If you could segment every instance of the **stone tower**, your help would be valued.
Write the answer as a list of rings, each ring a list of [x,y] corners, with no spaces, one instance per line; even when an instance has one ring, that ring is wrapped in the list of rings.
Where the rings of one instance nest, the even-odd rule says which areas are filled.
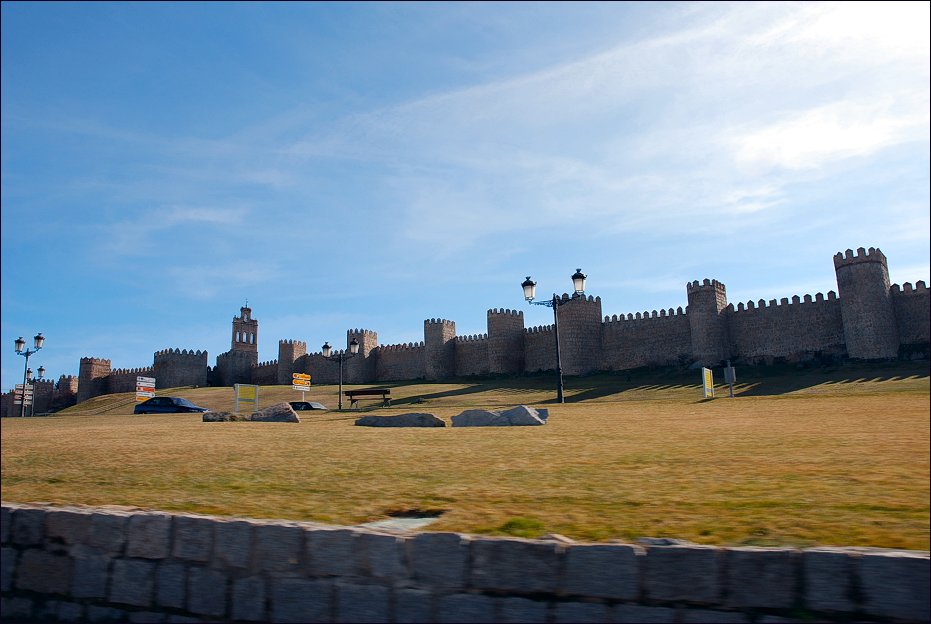
[[[107,392],[107,378],[111,371],[111,360],[107,359],[85,357],[80,359],[76,402],[79,403]]]
[[[697,363],[706,366],[718,365],[729,357],[726,320],[722,311],[727,307],[726,289],[724,285],[716,280],[710,280],[706,278],[701,284],[697,280],[687,284],[688,307],[687,312],[691,334],[692,359]]]
[[[248,352],[256,353],[256,364],[257,362],[257,335],[258,323],[252,316],[252,311],[250,307],[242,306],[240,316],[233,318],[232,330],[231,351]]]
[[[301,371],[295,371],[295,361],[302,356],[306,355],[307,351],[306,341],[290,340],[279,340],[277,384],[282,385],[290,385],[292,380],[292,373]]]
[[[849,357],[860,359],[884,359],[897,357],[899,345],[897,326],[891,294],[886,257],[879,249],[870,248],[866,250],[862,247],[857,249],[856,256],[849,248],[844,255],[837,253],[834,260],[845,340]]]
[[[524,369],[524,319],[522,311],[503,309],[492,309],[487,311],[488,355],[489,372],[493,374],[518,374]]]
[[[369,354],[378,346],[377,332],[364,329],[347,330],[346,347],[346,352],[349,353],[349,345],[354,338],[359,344],[359,351],[357,355],[344,362],[344,372],[346,383],[372,383],[375,378],[375,358]]]
[[[563,294],[557,310],[559,327],[560,357],[563,373],[567,375],[581,375],[593,372],[597,369],[601,361],[602,331],[602,310],[600,297]]]
[[[455,322],[443,319],[426,319],[424,323],[424,371],[426,380],[438,380],[452,377],[455,373],[455,339],[456,335]]]

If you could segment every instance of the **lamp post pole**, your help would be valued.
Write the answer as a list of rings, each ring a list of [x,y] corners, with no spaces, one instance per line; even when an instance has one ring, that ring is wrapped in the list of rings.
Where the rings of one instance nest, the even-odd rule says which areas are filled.
[[[533,301],[536,296],[536,282],[532,281],[531,277],[527,276],[526,280],[521,284],[524,292],[525,300],[529,303],[535,305],[543,305],[553,309],[554,319],[554,333],[557,377],[557,403],[565,403],[564,387],[559,338],[558,307],[570,301],[570,300],[563,301],[554,293],[551,300]],[[584,295],[586,276],[581,273],[581,269],[577,269],[576,273],[571,276],[574,287],[574,298]]]
[[[323,357],[330,361],[338,361],[339,365],[338,407],[338,411],[342,411],[342,401],[343,393],[342,389],[343,381],[343,363],[344,359],[349,359],[358,354],[359,348],[359,343],[354,337],[349,346],[350,355],[346,355],[344,351],[340,351],[335,355],[331,356],[332,348],[326,341],[322,348]]]
[[[22,394],[21,417],[25,417],[25,408],[27,381],[27,373],[30,372],[28,366],[28,360],[30,356],[34,354],[43,347],[45,339],[40,331],[34,338],[34,349],[25,349],[25,340],[20,336],[15,342],[15,350],[17,354],[25,357],[23,385]],[[33,396],[33,401],[35,400],[35,396]]]
[[[30,417],[34,416],[35,412],[35,406],[37,399],[37,383],[44,378],[45,368],[41,365],[37,370],[37,378],[32,381],[33,394],[32,401],[30,405]],[[27,377],[31,377],[31,370],[27,369]]]

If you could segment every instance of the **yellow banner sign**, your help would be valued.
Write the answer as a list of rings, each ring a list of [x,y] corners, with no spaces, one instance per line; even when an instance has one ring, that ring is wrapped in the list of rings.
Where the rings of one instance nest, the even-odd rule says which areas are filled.
[[[293,373],[292,375],[292,379],[295,380],[299,380],[310,381],[312,377],[308,374],[298,373]]]
[[[704,398],[714,398],[714,391],[713,374],[711,369],[707,368],[702,368],[703,378],[703,386]]]

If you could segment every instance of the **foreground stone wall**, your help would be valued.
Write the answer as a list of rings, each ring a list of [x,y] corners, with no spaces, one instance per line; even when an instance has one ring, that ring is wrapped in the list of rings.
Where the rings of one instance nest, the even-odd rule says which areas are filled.
[[[167,622],[212,621],[343,622],[661,622],[928,621],[929,559],[927,552],[829,548],[802,550],[669,545],[581,544],[569,542],[478,537],[449,533],[391,534],[307,523],[237,519],[138,511],[122,508],[71,508],[3,503],[0,512],[2,547],[2,613],[5,618],[37,620]]]

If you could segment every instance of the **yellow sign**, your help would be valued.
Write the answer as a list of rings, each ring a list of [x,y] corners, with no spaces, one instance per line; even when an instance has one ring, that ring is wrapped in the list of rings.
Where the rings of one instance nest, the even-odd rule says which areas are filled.
[[[703,386],[704,398],[714,398],[714,392],[713,373],[711,369],[707,368],[702,368],[703,378]]]
[[[311,381],[311,377],[309,374],[297,373],[293,373],[292,375],[292,379],[295,380]]]
[[[254,400],[256,397],[256,387],[251,385],[247,385],[237,384],[237,395],[240,400]]]

